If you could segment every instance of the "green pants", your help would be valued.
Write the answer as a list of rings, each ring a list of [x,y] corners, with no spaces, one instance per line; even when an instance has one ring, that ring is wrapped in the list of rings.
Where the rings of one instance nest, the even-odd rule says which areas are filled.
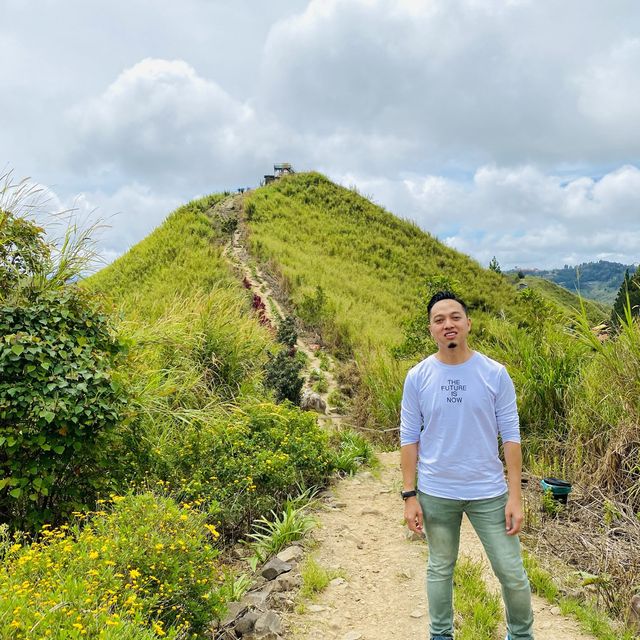
[[[505,509],[507,494],[493,498],[477,500],[460,500],[440,498],[417,492],[423,513],[425,530],[429,547],[429,556],[427,576],[427,590],[430,618],[431,640],[453,638],[453,575],[458,553],[462,514],[465,512],[483,545],[494,572],[500,582],[506,611],[508,633],[511,640],[533,640],[533,621],[530,586],[522,561],[518,536],[506,535]]]

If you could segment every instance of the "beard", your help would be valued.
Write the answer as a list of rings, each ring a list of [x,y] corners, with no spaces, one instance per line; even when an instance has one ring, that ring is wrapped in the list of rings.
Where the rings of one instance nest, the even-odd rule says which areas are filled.
[[[447,348],[452,349],[456,348],[458,346],[457,343],[453,342],[452,342],[447,345]]]

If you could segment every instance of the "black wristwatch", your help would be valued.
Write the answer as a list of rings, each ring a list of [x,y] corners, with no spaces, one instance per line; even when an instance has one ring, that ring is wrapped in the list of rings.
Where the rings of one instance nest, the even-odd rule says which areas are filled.
[[[417,494],[416,490],[412,490],[408,491],[401,491],[401,497],[405,500],[408,498],[417,496]]]

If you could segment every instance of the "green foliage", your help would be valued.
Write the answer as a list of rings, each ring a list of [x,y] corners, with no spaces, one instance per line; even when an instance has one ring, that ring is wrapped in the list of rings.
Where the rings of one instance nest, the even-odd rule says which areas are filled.
[[[625,273],[624,278],[614,302],[611,314],[611,323],[614,327],[618,328],[625,317],[625,309],[629,309],[631,316],[636,317],[640,316],[640,265],[635,273],[630,278],[628,269]]]
[[[633,266],[602,260],[595,262],[582,263],[576,266],[564,265],[563,269],[537,270],[527,273],[527,281],[531,275],[544,279],[559,285],[569,291],[594,301],[598,301],[608,306],[613,304],[626,270]]]
[[[0,333],[4,336],[0,345],[0,486],[0,508],[14,523],[29,526],[84,508],[98,491],[109,486],[113,451],[106,455],[104,451],[109,445],[105,437],[122,419],[127,396],[113,373],[123,347],[114,336],[109,320],[90,297],[73,286],[68,286],[58,291],[46,291],[23,305],[0,306]]]
[[[281,343],[290,348],[293,348],[296,344],[298,336],[295,324],[295,318],[291,316],[286,316],[278,325],[276,339]]]
[[[488,266],[488,269],[495,272],[496,273],[501,274],[502,272],[501,268],[495,256],[494,255]]]
[[[339,413],[346,413],[349,403],[349,398],[343,393],[338,389],[334,389],[329,395],[327,399],[328,405],[333,409]]]
[[[204,214],[212,200],[203,204],[199,200],[178,209],[151,235],[86,283],[117,299],[127,319],[120,327],[130,343],[127,383],[133,397],[127,443],[135,459],[130,476],[141,485],[156,482],[192,502],[199,501],[220,521],[220,532],[228,542],[248,531],[252,520],[280,507],[283,500],[299,485],[322,485],[333,468],[327,438],[320,430],[314,417],[286,404],[273,405],[263,387],[264,366],[274,343],[252,314],[250,303],[241,285],[223,257],[221,241],[209,216]],[[299,363],[299,356],[287,360]]]
[[[551,603],[559,606],[563,615],[573,615],[578,620],[585,631],[593,634],[599,640],[632,640],[638,636],[631,628],[622,628],[618,625],[614,625],[602,612],[586,602],[581,602],[577,599],[563,596],[561,591],[550,574],[542,568],[532,555],[523,551],[523,561],[533,592],[545,598]]]
[[[269,517],[263,517],[253,522],[253,532],[249,534],[250,546],[258,562],[263,562],[283,549],[291,543],[302,539],[316,524],[314,517],[307,512],[308,504],[297,508],[293,503],[288,503],[280,514],[272,510]]]
[[[333,457],[328,445],[327,435],[320,429],[313,415],[285,404],[258,403],[246,405],[228,413],[213,409],[173,414],[173,424],[165,424],[150,459],[144,464],[150,475],[187,500],[205,505],[216,517],[222,535],[230,541],[244,534],[254,519],[280,507],[287,496],[294,495],[299,486],[322,486],[333,469]]]
[[[271,356],[265,368],[265,384],[275,392],[276,400],[280,402],[288,400],[295,404],[299,404],[301,391],[304,382],[300,375],[303,365],[286,350],[280,350],[273,356]]]
[[[581,306],[585,309],[589,322],[593,325],[599,324],[606,320],[610,314],[610,308],[599,302],[583,298],[579,298],[572,292],[552,282],[529,274],[526,279],[527,287],[537,292],[549,303],[553,303],[559,312],[566,317],[572,317],[580,312]]]
[[[362,435],[352,429],[348,429],[337,432],[333,435],[336,451],[334,462],[335,468],[345,474],[354,474],[362,465],[373,464],[376,459],[374,449],[370,441]]]
[[[306,558],[301,567],[302,586],[299,594],[304,598],[312,598],[325,589],[333,579],[340,577],[344,577],[344,573],[339,570],[330,570],[323,567],[311,556]]]
[[[86,515],[70,527],[64,526],[57,530],[43,529],[39,540],[23,547],[19,542],[10,547],[0,572],[0,636],[5,637],[30,637],[36,628],[59,640],[83,637],[113,639],[126,638],[145,639],[158,638],[205,637],[207,624],[224,613],[225,604],[219,588],[220,571],[217,565],[216,529],[207,523],[206,515],[186,505],[180,506],[171,499],[150,494],[122,497],[115,496],[104,511]]]
[[[556,516],[562,512],[563,508],[562,504],[558,501],[554,499],[553,494],[551,489],[546,489],[543,493],[541,498],[542,504],[542,508],[543,512],[552,517]]]
[[[313,386],[313,390],[320,394],[325,394],[328,390],[328,383],[325,377],[321,376]]]
[[[16,288],[21,280],[34,274],[45,274],[51,257],[51,248],[43,239],[44,230],[33,222],[21,217],[17,217],[9,211],[3,211],[0,206],[0,299],[5,297]]]
[[[454,606],[460,617],[460,623],[455,637],[464,640],[492,640],[495,636],[498,625],[502,617],[500,600],[497,594],[489,592],[482,576],[482,566],[464,557],[458,560],[454,574]]]
[[[244,213],[247,221],[251,221],[255,214],[256,210],[256,206],[254,202],[249,200],[245,203],[244,208]]]
[[[611,495],[624,496],[624,501],[636,509],[640,508],[640,470],[638,464],[640,449],[638,442],[638,425],[640,421],[640,327],[637,319],[632,316],[630,307],[626,307],[617,335],[602,342],[595,336],[584,319],[576,329],[585,346],[591,350],[582,365],[579,379],[571,386],[568,401],[568,430],[565,454],[575,470],[576,476],[597,484]]]

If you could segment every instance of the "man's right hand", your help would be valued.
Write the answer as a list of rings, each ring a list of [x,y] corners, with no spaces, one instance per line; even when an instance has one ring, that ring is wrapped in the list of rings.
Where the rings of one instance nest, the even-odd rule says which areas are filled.
[[[421,534],[423,533],[423,514],[417,497],[410,497],[405,500],[404,511],[404,517],[408,527],[413,532]]]

